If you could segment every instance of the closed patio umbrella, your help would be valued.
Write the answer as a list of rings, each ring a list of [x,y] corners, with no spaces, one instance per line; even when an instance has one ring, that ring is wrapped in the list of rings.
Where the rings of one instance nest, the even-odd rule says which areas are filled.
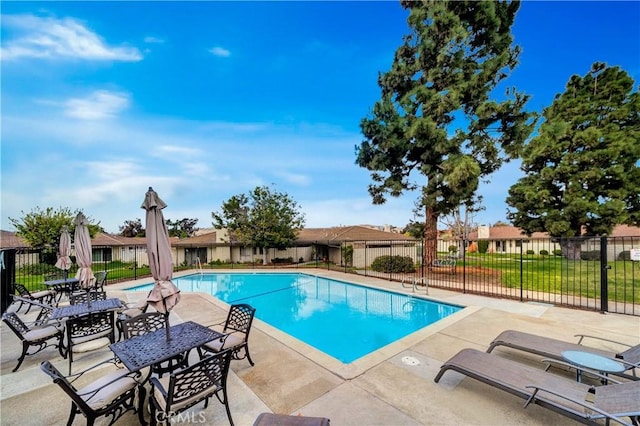
[[[80,286],[88,291],[95,281],[91,266],[92,264],[92,249],[90,236],[88,228],[88,221],[82,212],[79,212],[75,219],[75,227],[74,238],[76,258],[76,262],[79,268],[77,272],[76,277],[79,281]]]
[[[147,298],[150,305],[160,312],[165,313],[167,340],[170,339],[168,313],[180,300],[180,290],[172,283],[173,263],[168,232],[162,210],[167,206],[150,186],[141,208],[146,209],[146,229],[147,251],[149,265],[155,284]]]
[[[61,232],[60,238],[59,251],[59,256],[55,265],[59,269],[63,270],[65,279],[67,278],[68,272],[71,266],[71,260],[70,256],[71,250],[71,239],[70,234],[67,227],[65,225]]]

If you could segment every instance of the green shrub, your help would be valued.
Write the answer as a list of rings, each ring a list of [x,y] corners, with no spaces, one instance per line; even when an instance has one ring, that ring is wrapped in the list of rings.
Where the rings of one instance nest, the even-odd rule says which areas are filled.
[[[487,252],[489,245],[489,241],[487,240],[479,240],[478,243],[478,252],[481,253],[487,253]]]
[[[617,257],[617,260],[627,261],[631,260],[630,253],[630,251],[628,250],[624,250],[619,253]]]
[[[560,249],[554,249],[553,251],[553,255],[556,256],[562,256],[562,250]]]
[[[458,249],[459,248],[455,245],[450,245],[448,248],[448,252],[451,253],[457,253]]]
[[[373,271],[387,273],[410,273],[415,272],[415,266],[412,258],[407,256],[403,257],[398,255],[393,256],[387,255],[376,257],[371,266]]]
[[[291,257],[287,257],[289,258],[277,258],[271,259],[271,263],[274,264],[280,264],[293,263],[293,258]]]
[[[23,275],[41,275],[51,273],[60,272],[60,270],[53,265],[44,263],[35,263],[33,264],[27,264],[19,268],[19,273]]]
[[[600,250],[594,250],[590,251],[582,251],[580,254],[580,258],[581,260],[594,261],[598,261],[600,260],[601,252]]]
[[[526,250],[526,254],[528,255],[532,255],[535,254],[535,251],[531,249],[527,249],[529,250]]]
[[[540,250],[539,254],[543,256],[547,256],[549,255],[549,251],[544,249],[542,250]]]

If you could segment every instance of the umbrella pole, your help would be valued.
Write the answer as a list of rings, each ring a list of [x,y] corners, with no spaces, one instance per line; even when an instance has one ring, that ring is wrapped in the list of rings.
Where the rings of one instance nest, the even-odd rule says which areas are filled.
[[[169,317],[169,313],[166,306],[166,299],[163,298],[163,302],[165,313],[164,311],[165,319],[166,341],[170,341],[171,339],[170,332]]]

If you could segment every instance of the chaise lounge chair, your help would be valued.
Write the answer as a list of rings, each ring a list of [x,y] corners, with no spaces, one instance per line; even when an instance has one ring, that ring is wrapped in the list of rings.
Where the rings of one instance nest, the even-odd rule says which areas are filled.
[[[535,354],[547,358],[558,360],[563,360],[562,356],[562,352],[567,351],[584,351],[614,359],[624,365],[627,373],[609,373],[633,380],[639,379],[636,375],[635,368],[640,368],[640,345],[633,346],[619,342],[599,337],[584,335],[575,335],[580,338],[577,343],[573,343],[513,330],[508,330],[503,332],[494,339],[487,350],[489,354],[496,346],[503,346]],[[607,351],[585,346],[580,343],[586,338],[588,338],[612,343],[629,348],[620,352]],[[627,374],[630,370],[631,374]]]
[[[634,417],[640,415],[640,380],[595,387],[538,369],[509,359],[472,349],[463,349],[444,363],[434,380],[437,384],[446,371],[453,370],[526,400],[525,407],[533,403],[561,414],[585,424],[597,425],[599,419],[612,420],[625,425],[638,424]],[[631,420],[621,418],[630,416]],[[594,402],[587,402],[592,398]]]

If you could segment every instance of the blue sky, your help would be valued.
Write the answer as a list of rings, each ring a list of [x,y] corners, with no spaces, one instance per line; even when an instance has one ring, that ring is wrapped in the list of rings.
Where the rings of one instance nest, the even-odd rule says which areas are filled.
[[[359,123],[380,97],[377,74],[388,70],[405,33],[407,12],[396,2],[263,2],[3,2],[1,13],[1,229],[12,230],[8,217],[17,218],[37,207],[80,209],[110,232],[116,232],[126,220],[145,219],[140,206],[149,185],[167,202],[166,219],[198,218],[198,227],[211,227],[211,214],[233,195],[247,193],[258,185],[268,185],[291,196],[302,207],[308,227],[366,224],[405,226],[413,217],[414,193],[374,207],[368,194],[369,173],[355,164],[355,146],[362,143]],[[640,83],[640,2],[558,2],[524,1],[513,28],[516,43],[521,46],[520,64],[507,83],[533,96],[527,107],[536,112],[549,105],[573,74],[584,75],[596,60],[621,67]],[[475,217],[476,223],[489,224],[505,219],[507,190],[521,175],[517,163],[509,163],[480,188],[486,210]]]

